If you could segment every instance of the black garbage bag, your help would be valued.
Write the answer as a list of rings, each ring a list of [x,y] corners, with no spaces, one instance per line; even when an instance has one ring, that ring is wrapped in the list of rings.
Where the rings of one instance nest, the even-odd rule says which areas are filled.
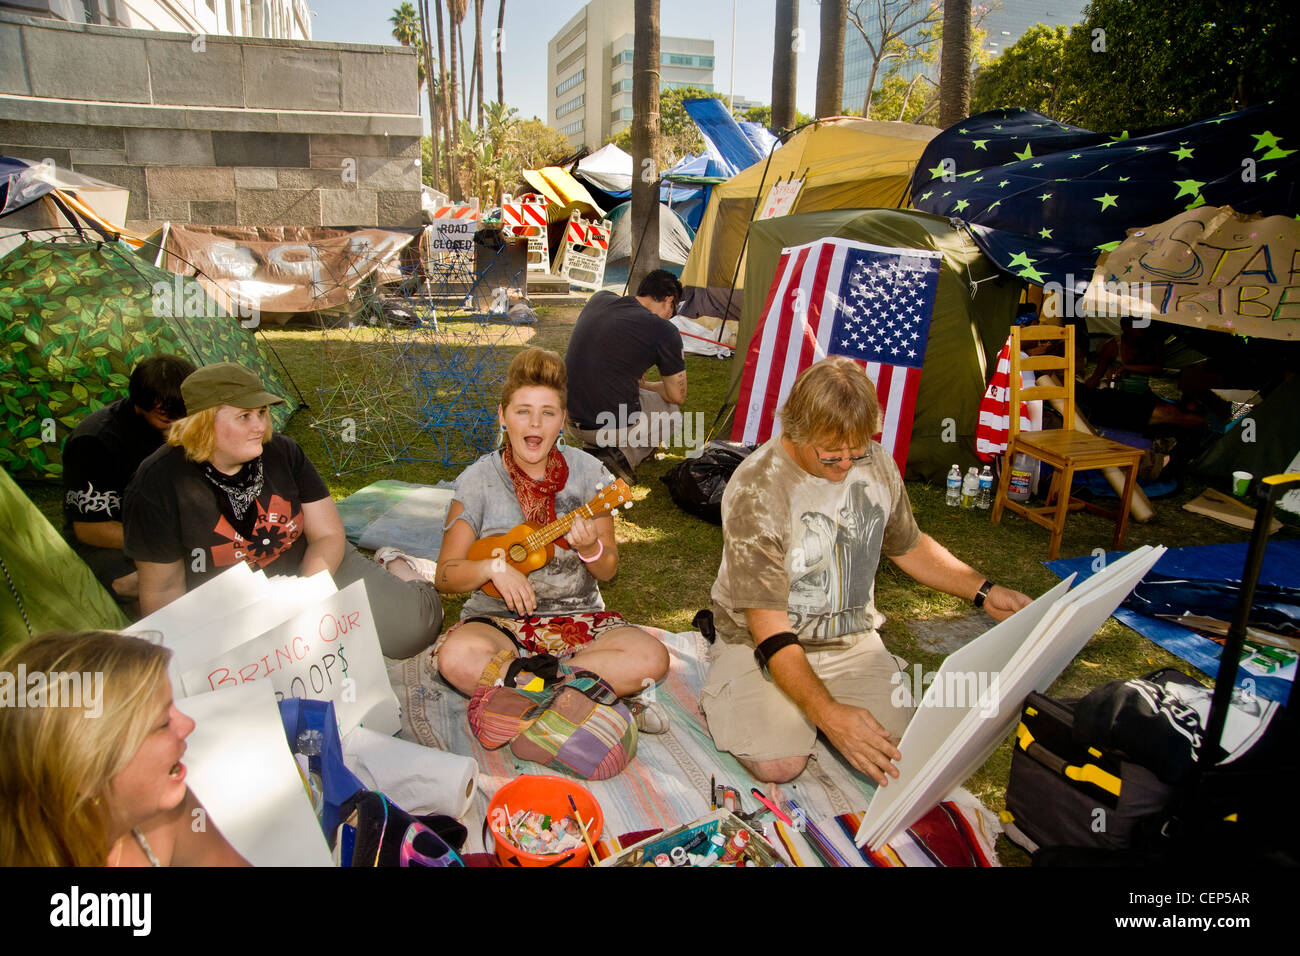
[[[673,501],[684,511],[717,525],[721,525],[721,503],[727,481],[741,462],[755,449],[751,446],[729,441],[709,441],[698,457],[688,459],[667,472],[661,479],[667,485]]]

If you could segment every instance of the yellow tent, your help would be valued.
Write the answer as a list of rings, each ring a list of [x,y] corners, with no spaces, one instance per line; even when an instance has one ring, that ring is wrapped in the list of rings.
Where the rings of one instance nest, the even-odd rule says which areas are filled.
[[[552,223],[568,219],[575,210],[581,211],[586,217],[604,218],[604,212],[583,185],[562,168],[552,166],[537,170],[524,170],[521,175],[531,187],[550,201],[548,209],[548,221]]]
[[[730,317],[739,318],[743,296],[744,266],[736,271],[750,218],[757,218],[763,209],[754,203],[761,189],[765,204],[775,183],[802,178],[804,182],[787,214],[837,209],[909,208],[908,187],[915,164],[939,129],[911,124],[842,117],[822,121],[799,132],[771,155],[770,162],[762,160],[714,188],[681,278],[685,290],[684,314],[723,316],[734,275],[737,285],[728,310]]]

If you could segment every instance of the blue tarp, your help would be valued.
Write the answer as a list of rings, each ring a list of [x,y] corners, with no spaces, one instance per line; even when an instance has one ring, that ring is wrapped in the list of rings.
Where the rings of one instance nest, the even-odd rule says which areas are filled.
[[[1240,582],[1248,547],[1246,543],[1170,548],[1151,570],[1164,575]],[[1217,675],[1222,646],[1195,632],[1170,622],[1137,614],[1125,608],[1115,611],[1114,617],[1160,646],[1211,676]],[[1271,541],[1266,549],[1258,583],[1294,588],[1300,587],[1300,541]],[[1238,687],[1249,679],[1260,696],[1286,705],[1291,692],[1292,681],[1269,676],[1259,676],[1239,668],[1236,680]],[[1094,573],[1094,556],[1046,561],[1045,566],[1060,578],[1077,571],[1076,586]],[[1123,552],[1112,552],[1104,558],[1108,564],[1122,556]]]
[[[1236,212],[1290,215],[1300,214],[1300,123],[1292,106],[1269,104],[1180,126],[1111,135],[1058,123],[1039,113],[1021,109],[998,109],[970,117],[932,139],[912,175],[912,204],[919,210],[968,222],[981,249],[1004,271],[1037,284],[1089,281],[1100,253],[1116,247],[1130,229],[1152,226],[1199,205],[1231,205]]]
[[[718,163],[719,171],[715,174],[729,177],[765,158],[771,147],[765,150],[759,145],[762,138],[755,130],[742,128],[728,111],[724,102],[714,97],[683,99],[683,107],[696,123],[705,141],[707,155]],[[777,142],[772,136],[772,146]]]

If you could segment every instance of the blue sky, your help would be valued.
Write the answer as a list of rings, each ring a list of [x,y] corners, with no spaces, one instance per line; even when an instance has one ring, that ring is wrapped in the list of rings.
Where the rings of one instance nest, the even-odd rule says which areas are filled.
[[[546,44],[559,27],[585,6],[585,0],[506,0],[504,79],[505,101],[523,116],[542,116],[545,111]],[[751,100],[770,103],[775,0],[736,0],[736,46],[741,52],[735,63],[735,93]],[[666,35],[713,39],[715,56],[714,89],[726,93],[731,69],[732,3],[727,0],[660,0],[661,32]],[[314,16],[314,40],[393,45],[388,19],[399,3],[391,0],[308,0]],[[805,34],[805,48],[798,58],[797,109],[809,114],[814,112],[819,6],[812,0],[800,0],[799,23]],[[499,0],[486,0],[484,12],[485,38],[496,25]],[[484,64],[487,93],[495,98],[495,63]],[[466,53],[472,55],[473,4],[471,0],[465,33]]]

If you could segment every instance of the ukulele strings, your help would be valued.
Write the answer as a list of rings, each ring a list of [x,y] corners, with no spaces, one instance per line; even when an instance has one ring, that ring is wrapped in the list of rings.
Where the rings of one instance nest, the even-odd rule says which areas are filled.
[[[529,552],[538,550],[568,531],[575,517],[592,517],[593,513],[590,508],[590,504],[586,504],[549,524],[535,532],[526,539]]]

